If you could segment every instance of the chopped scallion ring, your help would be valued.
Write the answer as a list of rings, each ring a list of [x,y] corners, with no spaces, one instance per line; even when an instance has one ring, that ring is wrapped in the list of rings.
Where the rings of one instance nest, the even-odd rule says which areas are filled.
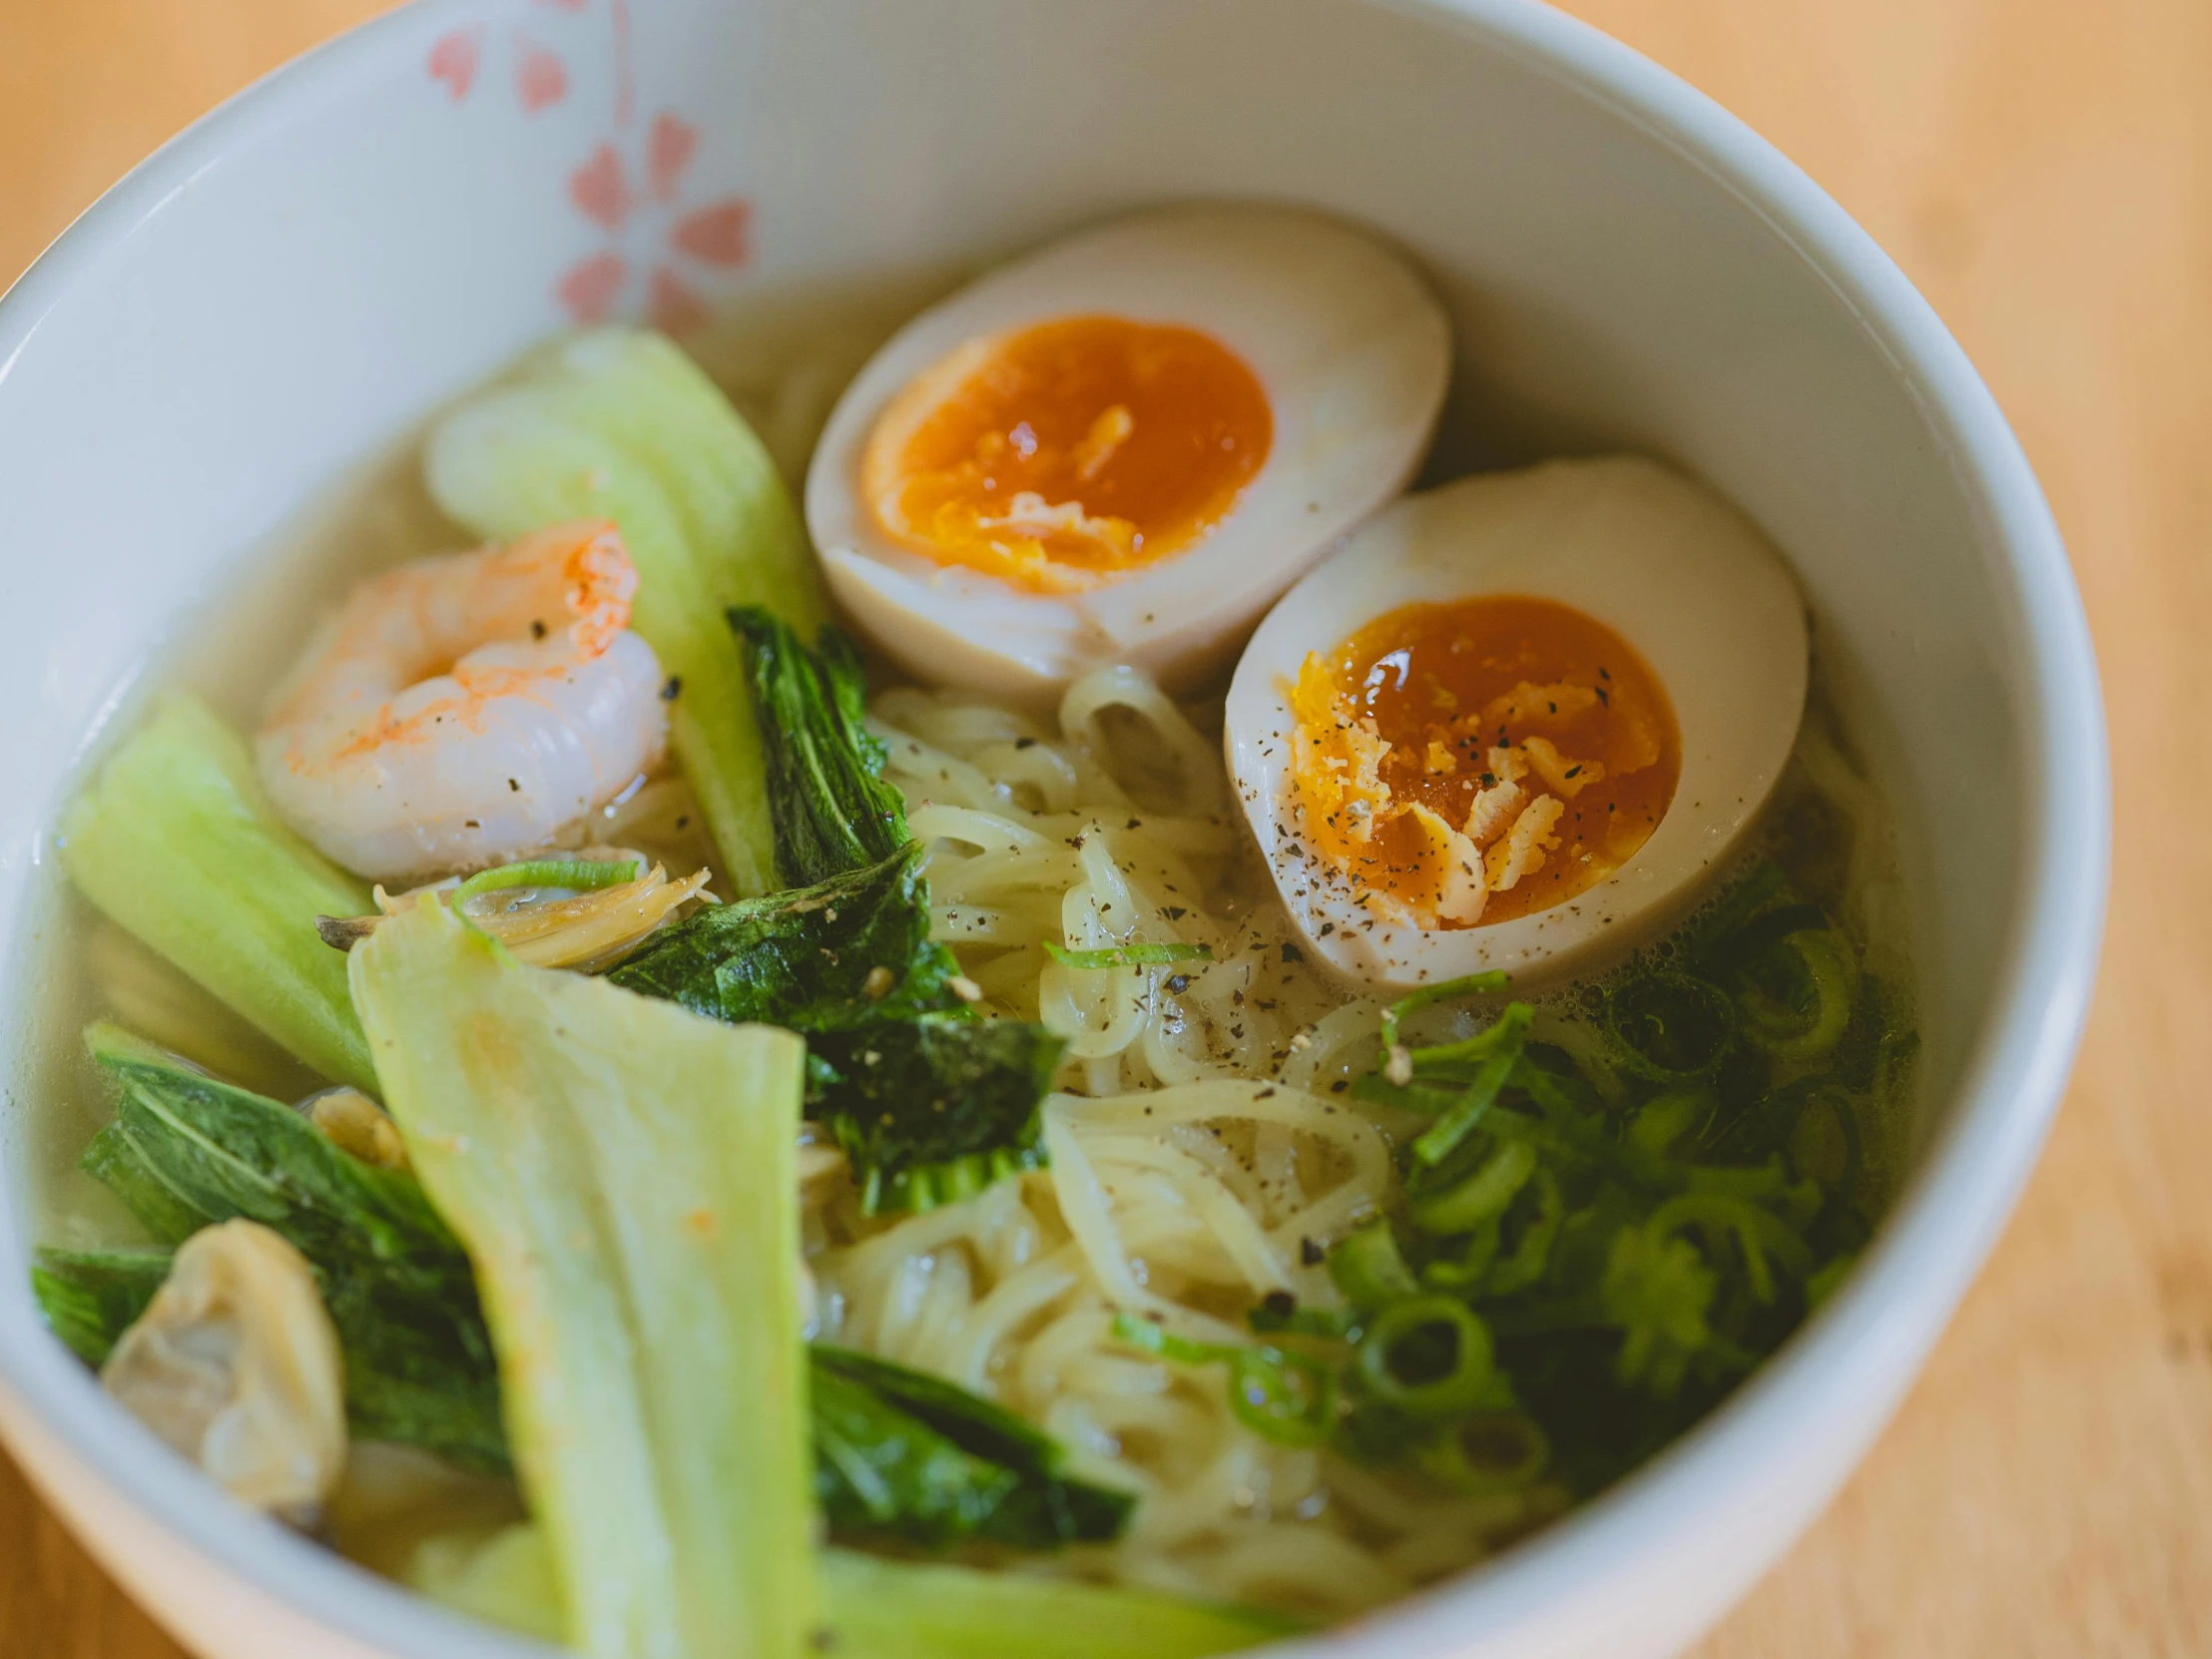
[[[1196,960],[1213,961],[1212,947],[1206,944],[1178,942],[1143,942],[1103,948],[1073,949],[1048,941],[1044,947],[1051,959],[1064,966],[1080,969],[1102,969],[1126,966],[1163,964]]]
[[[488,891],[527,886],[582,891],[609,888],[637,879],[639,860],[527,860],[485,869],[463,880],[453,893],[455,905]]]

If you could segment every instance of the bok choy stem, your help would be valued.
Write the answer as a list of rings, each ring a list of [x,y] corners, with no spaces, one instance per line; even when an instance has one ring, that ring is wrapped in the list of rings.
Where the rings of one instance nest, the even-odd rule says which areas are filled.
[[[801,1312],[796,1150],[805,1046],[792,1032],[725,1025],[591,978],[528,967],[429,898],[387,920],[346,959],[389,1106],[423,1186],[468,1250],[499,1360],[509,1443],[526,1496],[551,1549],[575,1647],[596,1659],[796,1659],[814,1626],[813,1504]]]
[[[324,859],[280,823],[263,797],[246,743],[201,703],[177,696],[126,741],[63,816],[59,848],[65,870],[94,905],[307,1065],[334,1080],[373,1090],[376,1076],[346,990],[344,959],[325,947],[316,929],[317,915],[354,915],[371,908],[368,889]]]

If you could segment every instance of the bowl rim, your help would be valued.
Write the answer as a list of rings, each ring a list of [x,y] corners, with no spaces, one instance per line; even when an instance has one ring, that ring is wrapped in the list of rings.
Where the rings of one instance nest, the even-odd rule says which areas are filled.
[[[1928,302],[1860,226],[1801,170],[1724,108],[1625,44],[1536,0],[1355,0],[1484,44],[1645,132],[1756,215],[1830,288],[1916,400],[1977,519],[2004,610],[1992,620],[2023,671],[2011,692],[2028,806],[1999,969],[1947,1115],[1857,1271],[1811,1322],[1719,1408],[1636,1472],[1480,1571],[1471,1569],[1316,1640],[1274,1649],[1368,1655],[1453,1649],[1475,1630],[1496,1638],[1526,1627],[1577,1589],[1625,1570],[1682,1518],[1745,1502],[1809,1421],[1835,1420],[1852,1400],[1879,1399],[1866,1441],[1888,1420],[1998,1235],[2044,1142],[2085,1020],[2102,932],[2110,843],[2109,775],[2100,691],[2087,625],[2061,540],[2030,464],[1986,387]],[[180,1549],[313,1624],[397,1659],[523,1659],[556,1651],[455,1615],[226,1500],[100,1391],[38,1321],[13,1229],[0,1243],[0,1385],[27,1416],[7,1426],[25,1447],[42,1427],[114,1497],[154,1521]],[[418,0],[334,37],[267,75],[173,138],[88,208],[0,298],[0,384],[62,296],[238,145],[301,117],[491,9],[481,0]],[[1795,1523],[1769,1536],[1760,1571],[1795,1537]]]

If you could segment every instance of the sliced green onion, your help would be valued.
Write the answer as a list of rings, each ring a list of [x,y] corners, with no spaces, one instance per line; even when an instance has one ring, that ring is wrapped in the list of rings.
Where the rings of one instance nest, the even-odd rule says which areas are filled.
[[[1247,1325],[1257,1334],[1289,1333],[1302,1336],[1343,1341],[1358,1334],[1357,1315],[1351,1309],[1320,1309],[1301,1307],[1286,1293],[1275,1293],[1247,1313]]]
[[[1144,942],[1094,949],[1073,949],[1048,941],[1044,947],[1050,958],[1061,965],[1079,969],[1103,969],[1127,966],[1163,964],[1195,960],[1213,961],[1212,946],[1201,943],[1173,942]]]
[[[1566,1216],[1561,1188],[1549,1170],[1538,1167],[1530,1184],[1522,1190],[1534,1194],[1535,1212],[1523,1226],[1512,1252],[1495,1262],[1484,1283],[1485,1294],[1496,1297],[1508,1296],[1540,1282],[1550,1262],[1550,1253]]]
[[[1774,1301],[1776,1289],[1768,1258],[1771,1254],[1786,1273],[1801,1280],[1813,1270],[1812,1252],[1798,1233],[1765,1208],[1749,1201],[1711,1193],[1685,1193],[1667,1201],[1654,1211],[1646,1227],[1655,1243],[1686,1227],[1696,1226],[1712,1240],[1731,1234],[1738,1242],[1753,1295],[1762,1305]]]
[[[1355,1362],[1366,1384],[1376,1397],[1415,1417],[1437,1418],[1475,1409],[1483,1404],[1494,1368],[1490,1332],[1464,1304],[1449,1296],[1429,1295],[1391,1305],[1378,1314],[1357,1349]]]
[[[1330,1252],[1327,1265],[1331,1278],[1353,1307],[1366,1313],[1417,1295],[1420,1287],[1401,1256],[1387,1222],[1378,1221],[1358,1229],[1342,1238]]]
[[[1421,1283],[1434,1289],[1461,1294],[1482,1288],[1499,1250],[1501,1235],[1498,1219],[1493,1216],[1465,1233],[1455,1258],[1439,1257],[1424,1263],[1420,1271]]]
[[[1368,1073],[1354,1079],[1350,1092],[1353,1099],[1372,1104],[1391,1106],[1434,1116],[1440,1115],[1456,1103],[1463,1091],[1463,1085],[1440,1085],[1417,1080],[1404,1086],[1393,1085],[1380,1073]]]
[[[453,892],[455,906],[488,891],[527,886],[581,891],[609,888],[637,879],[639,860],[527,860],[485,869],[463,880]]]
[[[1854,1190],[1862,1165],[1863,1155],[1855,1099],[1839,1082],[1831,1078],[1825,1087],[1806,1091],[1804,1107],[1799,1111],[1784,1148],[1791,1167],[1801,1175],[1810,1177],[1832,1193],[1849,1194]],[[1833,1125],[1831,1133],[1824,1133],[1824,1126]]]
[[[1843,1283],[1857,1263],[1856,1253],[1847,1251],[1829,1261],[1809,1277],[1803,1289],[1809,1312],[1822,1306]]]
[[[1312,1446],[1324,1442],[1334,1430],[1337,1414],[1336,1371],[1313,1357],[1270,1348],[1241,1349],[1231,1361],[1230,1400],[1233,1412],[1246,1426],[1270,1441],[1289,1446]]]
[[[1701,1084],[1664,1091],[1646,1102],[1629,1122],[1625,1134],[1626,1143],[1655,1156],[1665,1156],[1678,1141],[1709,1123],[1718,1105],[1713,1091]]]
[[[1775,995],[1748,970],[1735,999],[1746,1039],[1785,1063],[1798,1064],[1821,1059],[1837,1047],[1849,1024],[1857,988],[1857,965],[1829,927],[1797,930],[1784,936],[1762,961],[1788,956],[1795,959],[1796,977],[1809,993],[1809,1010]]]
[[[1148,1354],[1180,1364],[1198,1365],[1223,1362],[1237,1351],[1225,1345],[1199,1343],[1173,1335],[1160,1325],[1124,1312],[1115,1314],[1111,1333],[1117,1341]]]
[[[1721,952],[1752,919],[1783,895],[1788,882],[1780,866],[1762,857],[1743,877],[1725,891],[1699,917],[1693,918],[1684,941],[1686,956],[1696,963]]]
[[[1627,1070],[1659,1084],[1681,1084],[1705,1078],[1716,1073],[1733,1048],[1737,1023],[1735,1004],[1721,988],[1705,980],[1677,972],[1657,972],[1627,982],[1606,998],[1605,1018],[1617,1061]]]
[[[1112,1328],[1116,1339],[1139,1350],[1176,1363],[1194,1365],[1225,1363],[1230,1367],[1229,1397],[1232,1411],[1248,1428],[1277,1444],[1307,1447],[1324,1442],[1334,1429],[1337,1413],[1337,1386],[1334,1369],[1314,1358],[1270,1347],[1203,1344],[1176,1337],[1154,1323],[1118,1313]]]
[[[1474,1078],[1450,1109],[1412,1143],[1411,1151],[1417,1163],[1431,1167],[1442,1162],[1464,1138],[1476,1128],[1518,1062],[1518,1048],[1492,1055],[1480,1065]]]
[[[1491,970],[1445,981],[1424,987],[1384,1007],[1382,1022],[1382,1039],[1385,1049],[1397,1043],[1399,1024],[1403,1018],[1420,1008],[1442,1001],[1468,996],[1490,994],[1505,990],[1510,984],[1509,976],[1501,971]]]
[[[1480,1032],[1457,1043],[1430,1046],[1412,1050],[1410,1057],[1417,1073],[1432,1067],[1474,1065],[1506,1052],[1517,1055],[1525,1044],[1526,1033],[1534,1017],[1534,1009],[1528,1004],[1514,1001],[1501,1010],[1497,1020]]]
[[[1485,1412],[1451,1425],[1444,1433],[1417,1448],[1415,1455],[1421,1469],[1453,1492],[1470,1497],[1493,1496],[1523,1490],[1541,1476],[1550,1458],[1550,1442],[1539,1424],[1523,1412]]]
[[[1465,1233],[1501,1215],[1536,1168],[1536,1152],[1524,1141],[1504,1140],[1471,1174],[1440,1190],[1409,1197],[1409,1211],[1414,1222],[1427,1232],[1441,1236]]]

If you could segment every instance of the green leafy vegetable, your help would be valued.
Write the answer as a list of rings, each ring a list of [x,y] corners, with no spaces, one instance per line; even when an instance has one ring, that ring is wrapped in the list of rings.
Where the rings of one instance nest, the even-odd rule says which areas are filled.
[[[103,1365],[123,1331],[135,1323],[167,1278],[172,1255],[166,1251],[88,1252],[41,1248],[33,1254],[32,1278],[34,1294],[50,1328],[78,1357],[96,1368]]]
[[[880,777],[886,753],[864,727],[864,676],[848,639],[834,627],[825,627],[812,651],[785,621],[763,607],[735,607],[728,620],[742,641],[762,747],[775,830],[778,866],[787,885],[803,886],[875,863],[908,842],[902,797]]]
[[[921,869],[924,848],[909,841],[875,862],[775,894],[708,907],[659,931],[607,977],[613,982],[727,1022],[761,1021],[807,1032],[840,1030],[960,1007],[946,982],[960,971],[949,949],[929,940],[928,891]]]
[[[970,1454],[861,1383],[817,1364],[811,1382],[817,1496],[834,1535],[895,1537],[922,1548],[935,1549],[976,1536],[1019,1486],[1021,1478],[1014,1470]]]
[[[63,817],[59,846],[64,869],[94,905],[314,1070],[335,1080],[373,1089],[374,1070],[347,995],[343,959],[322,944],[315,925],[317,915],[355,915],[372,908],[367,888],[329,863],[277,820],[262,794],[246,744],[207,708],[190,698],[175,697],[127,740]]]
[[[863,1211],[925,1210],[974,1196],[998,1180],[1043,1165],[1040,1103],[1066,1044],[1039,1025],[1011,1020],[976,1021],[951,1015],[927,1016],[809,1036],[819,1104],[812,1108],[830,1130],[860,1180]]]
[[[605,1658],[797,1656],[814,1624],[813,1509],[800,1313],[796,1151],[805,1051],[795,1035],[760,1026],[730,1027],[591,978],[525,966],[441,905],[426,900],[389,918],[349,956],[351,983],[392,1110],[423,1186],[469,1250],[499,1359],[509,1439],[527,1499],[550,1544],[575,1646]]]
[[[493,1361],[466,1258],[412,1176],[357,1162],[290,1109],[197,1072],[115,1026],[96,1023],[85,1035],[91,1055],[122,1087],[115,1119],[89,1144],[82,1167],[116,1191],[157,1240],[174,1247],[205,1226],[243,1215],[280,1233],[314,1265],[345,1356],[348,1411],[359,1435],[418,1443],[474,1467],[500,1466],[505,1461]],[[78,1259],[79,1283],[90,1267]]]
[[[1281,1614],[1059,1579],[1036,1578],[947,1564],[892,1560],[831,1548],[820,1555],[820,1621],[811,1639],[813,1650],[842,1659],[1198,1659],[1304,1633],[1310,1626]],[[560,1587],[550,1551],[539,1528],[523,1522],[492,1535],[455,1537],[452,1548],[418,1549],[409,1581],[416,1590],[470,1615],[548,1640],[561,1640]]]
[[[968,1018],[949,984],[959,970],[948,949],[928,939],[928,901],[920,845],[908,842],[877,862],[775,895],[707,909],[661,931],[609,977],[613,982],[722,1020],[776,1023],[806,1033],[810,1052],[809,1103],[852,1161],[866,1210],[926,1209],[972,1195],[998,1179],[1042,1164],[1038,1107],[1065,1045],[1037,1024]]]
[[[468,400],[434,427],[424,449],[425,482],[441,508],[477,535],[505,540],[566,518],[611,518],[618,524],[640,576],[632,625],[653,647],[676,692],[670,704],[671,740],[739,894],[758,894],[778,886],[769,781],[738,643],[722,619],[732,605],[762,605],[810,639],[828,615],[799,515],[762,443],[708,378],[670,340],[651,332],[608,327],[574,336],[528,360],[511,382]]]
[[[1152,965],[1194,960],[1213,960],[1212,946],[1201,943],[1175,942],[1140,942],[1096,949],[1073,949],[1048,941],[1044,948],[1051,959],[1063,965],[1080,969],[1101,969],[1135,965]]]
[[[831,1549],[823,1555],[823,1599],[829,1650],[842,1659],[1198,1659],[1304,1633],[1309,1625],[1279,1614],[1077,1582],[975,1570],[957,1565],[893,1561]]]
[[[1023,1419],[940,1378],[859,1353],[818,1343],[812,1351],[816,1386],[847,1401],[838,1437],[844,1452],[833,1456],[822,1442],[826,1412],[817,1409],[818,1488],[833,1527],[857,1533],[880,1530],[929,1547],[970,1537],[1033,1550],[1113,1539],[1126,1527],[1135,1495],[1080,1480],[1071,1474],[1061,1445]]]

